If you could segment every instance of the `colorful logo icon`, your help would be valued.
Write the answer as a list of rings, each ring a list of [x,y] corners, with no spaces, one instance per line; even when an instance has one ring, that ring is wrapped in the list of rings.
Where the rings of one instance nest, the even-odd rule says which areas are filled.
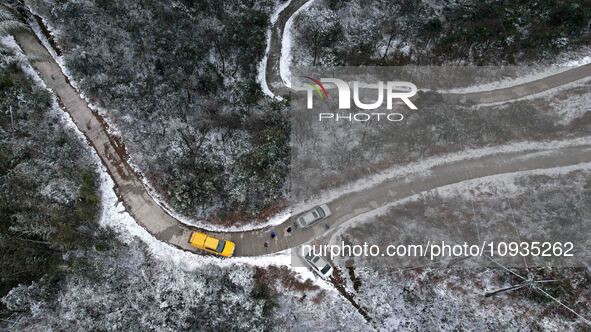
[[[307,84],[312,87],[316,92],[318,94],[322,101],[325,101],[328,97],[329,99],[329,95],[326,90],[322,83],[318,80],[308,76],[304,76],[304,78],[308,79],[313,82]]]

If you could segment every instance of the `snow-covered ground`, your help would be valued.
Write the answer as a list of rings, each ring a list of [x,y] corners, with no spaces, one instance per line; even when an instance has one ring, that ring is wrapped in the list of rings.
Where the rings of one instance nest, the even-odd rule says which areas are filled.
[[[496,218],[497,222],[508,216],[497,208],[508,203],[511,213],[516,205],[511,206],[512,201],[525,203],[519,209],[525,206],[527,210],[518,210],[521,216],[534,222],[533,227],[541,227],[537,218],[524,212],[538,210],[541,214],[555,215],[556,210],[545,210],[545,204],[557,206],[571,196],[576,202],[584,191],[583,186],[591,171],[591,162],[540,170],[516,172],[485,177],[441,187],[431,191],[415,195],[393,203],[390,207],[396,207],[395,213],[386,208],[381,211],[373,211],[361,217],[355,226],[365,223],[376,222],[370,226],[346,232],[348,224],[338,230],[351,238],[357,235],[366,236],[363,240],[372,243],[382,243],[417,228],[405,226],[425,217],[429,224],[442,220],[454,226],[459,220],[448,216],[463,217],[470,208],[469,201],[479,202],[478,218]],[[484,313],[489,317],[487,321],[496,320],[512,322],[518,322],[517,327],[525,322],[520,311],[527,305],[526,313],[548,313],[547,320],[535,318],[542,327],[561,326],[556,330],[570,330],[582,322],[589,323],[585,318],[588,310],[582,309],[579,302],[586,296],[575,297],[579,300],[560,300],[568,306],[579,305],[580,321],[558,314],[552,309],[557,303],[538,302],[525,297],[499,297],[490,301],[482,301],[484,293],[512,285],[509,280],[499,277],[494,268],[479,270],[479,260],[458,264],[450,270],[451,264],[430,264],[410,265],[421,268],[403,275],[392,271],[392,265],[379,269],[383,265],[363,257],[347,262],[355,267],[355,276],[359,283],[358,300],[360,304],[373,308],[372,315],[380,322],[401,316],[412,317],[412,313],[400,314],[395,307],[399,306],[404,310],[413,311],[415,301],[408,301],[404,289],[418,295],[421,287],[426,286],[426,295],[437,295],[422,298],[429,298],[428,302],[420,301],[418,312],[426,312],[422,308],[430,309],[428,303],[438,302],[451,307],[455,303],[478,303],[475,313],[479,319],[470,321],[484,322],[479,315]],[[576,188],[574,196],[556,195],[552,201],[544,192],[568,192],[569,188]],[[566,284],[580,272],[570,271],[555,279],[562,279]],[[421,204],[411,205],[417,210],[407,215],[404,204],[419,200]],[[535,187],[537,204],[528,201]],[[429,199],[437,202],[438,209],[431,205],[422,205]],[[391,232],[383,234],[374,232],[391,226]],[[553,179],[533,179],[537,175],[549,176]],[[465,314],[473,309],[450,310]],[[447,298],[443,301],[436,300],[438,294]],[[509,313],[516,317],[506,319],[502,316]],[[330,240],[335,244],[340,243],[336,236]],[[388,218],[373,218],[385,214]],[[477,218],[469,214],[467,220]],[[440,309],[429,312],[431,316]],[[534,312],[530,307],[539,306]],[[381,275],[375,271],[383,271]]]
[[[591,93],[587,93],[580,95],[573,95],[561,100],[557,100],[553,99],[548,101],[550,105],[560,117],[559,124],[567,124],[581,117],[586,113],[591,111]]]

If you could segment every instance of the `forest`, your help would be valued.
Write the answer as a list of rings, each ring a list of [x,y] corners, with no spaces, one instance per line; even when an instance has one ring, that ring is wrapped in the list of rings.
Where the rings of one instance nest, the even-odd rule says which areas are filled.
[[[147,236],[119,202],[96,155],[50,90],[46,89],[29,64],[42,59],[22,55],[10,34],[29,30],[16,12],[1,4],[0,13],[0,330],[193,330],[282,331],[288,328],[306,330],[388,330],[545,329],[582,330],[586,328],[567,310],[529,288],[487,301],[486,291],[520,282],[513,274],[475,260],[392,270],[361,259],[337,262],[338,283],[349,297],[319,279],[306,279],[294,269],[257,260],[224,261],[183,252]],[[290,187],[291,131],[289,101],[265,97],[255,76],[265,51],[271,12],[284,1],[269,0],[137,1],[77,0],[7,0],[6,4],[31,10],[52,35],[67,75],[123,141],[132,162],[166,204],[181,215],[229,226],[256,219],[284,206]],[[294,33],[296,65],[379,65],[426,64],[497,65],[553,62],[564,53],[584,51],[589,46],[591,13],[589,1],[454,1],[316,0],[296,21]],[[538,233],[536,226],[583,224],[591,217],[591,175],[581,170],[569,173],[518,177],[427,193],[400,204],[369,223],[350,228],[340,235],[350,241],[388,242],[412,233],[415,225],[478,221],[492,226],[511,220]],[[404,129],[360,134],[377,147],[385,139],[399,143],[391,152],[395,163],[407,163],[439,154],[519,141],[573,138],[590,133],[588,83],[562,94],[506,107],[460,108],[449,118],[427,103],[440,101],[435,93],[423,99],[423,112],[410,115]],[[518,265],[515,273],[557,279],[548,292],[579,312],[589,311],[589,268],[537,268]],[[356,148],[324,162],[330,168],[341,168],[345,159],[375,163],[372,149]],[[342,184],[345,180],[332,177],[330,185]]]
[[[236,1],[163,2],[159,1],[103,1],[57,2],[36,0],[27,3],[48,22],[72,78],[93,104],[103,109],[102,114],[125,144],[132,161],[155,189],[174,210],[189,217],[246,221],[255,217],[258,212],[276,205],[284,196],[287,169],[289,129],[285,114],[287,104],[264,97],[256,80],[257,67],[266,48],[266,32],[269,26],[269,15],[276,2],[270,0]]]
[[[289,195],[290,129],[288,101],[280,102],[263,95],[256,81],[257,67],[264,53],[270,13],[278,3],[270,0],[234,1],[111,2],[88,0],[78,2],[31,0],[26,2],[47,23],[73,79],[93,104],[101,108],[101,113],[125,144],[131,159],[158,194],[173,210],[187,217],[229,224],[238,224],[258,219],[282,207]],[[296,18],[294,58],[296,65],[369,65],[448,64],[487,65],[550,61],[558,54],[577,49],[589,42],[589,10],[584,10],[588,2],[541,1],[530,7],[526,2],[402,1],[393,4],[387,1],[319,0]],[[466,119],[454,117],[465,124],[453,124],[442,133],[429,133],[418,141],[429,142],[467,140],[473,135],[482,135],[478,130],[461,127],[475,121],[470,113]],[[409,154],[424,153],[427,143],[420,147],[408,147]],[[487,132],[507,131],[500,124]],[[423,121],[412,121],[419,127],[426,128]],[[424,116],[432,121],[438,117]]]
[[[591,40],[591,2],[583,0],[568,1],[560,0],[524,1],[505,1],[491,0],[481,1],[461,0],[457,1],[441,0],[422,1],[404,0],[393,2],[386,0],[329,0],[318,1],[298,18],[296,40],[299,46],[295,58],[300,65],[329,66],[342,66],[375,65],[379,66],[424,65],[526,65],[541,61],[550,62],[562,53],[588,47]]]

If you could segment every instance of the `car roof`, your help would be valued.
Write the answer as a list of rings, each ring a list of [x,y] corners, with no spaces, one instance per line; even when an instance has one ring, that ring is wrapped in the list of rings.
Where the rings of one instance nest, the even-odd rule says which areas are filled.
[[[307,260],[314,265],[318,267],[323,267],[328,264],[324,259],[320,256],[309,254],[306,256],[306,260]]]
[[[312,222],[313,221],[317,219],[313,214],[313,211],[309,211],[307,212],[300,217],[303,218],[306,223]]]
[[[206,239],[204,244],[205,248],[213,250],[217,250],[216,249],[219,243],[219,240],[215,238],[211,237],[208,236]]]
[[[207,235],[201,232],[193,232],[191,236],[190,242],[194,245],[200,246],[204,244],[205,240],[207,237]]]

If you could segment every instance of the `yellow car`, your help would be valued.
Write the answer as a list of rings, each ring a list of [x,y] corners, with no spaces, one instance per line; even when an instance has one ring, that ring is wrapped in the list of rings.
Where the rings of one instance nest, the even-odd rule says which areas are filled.
[[[200,232],[192,232],[189,242],[191,245],[199,249],[207,251],[211,253],[225,257],[230,257],[233,255],[235,248],[235,243],[229,240],[220,240],[216,238]]]

